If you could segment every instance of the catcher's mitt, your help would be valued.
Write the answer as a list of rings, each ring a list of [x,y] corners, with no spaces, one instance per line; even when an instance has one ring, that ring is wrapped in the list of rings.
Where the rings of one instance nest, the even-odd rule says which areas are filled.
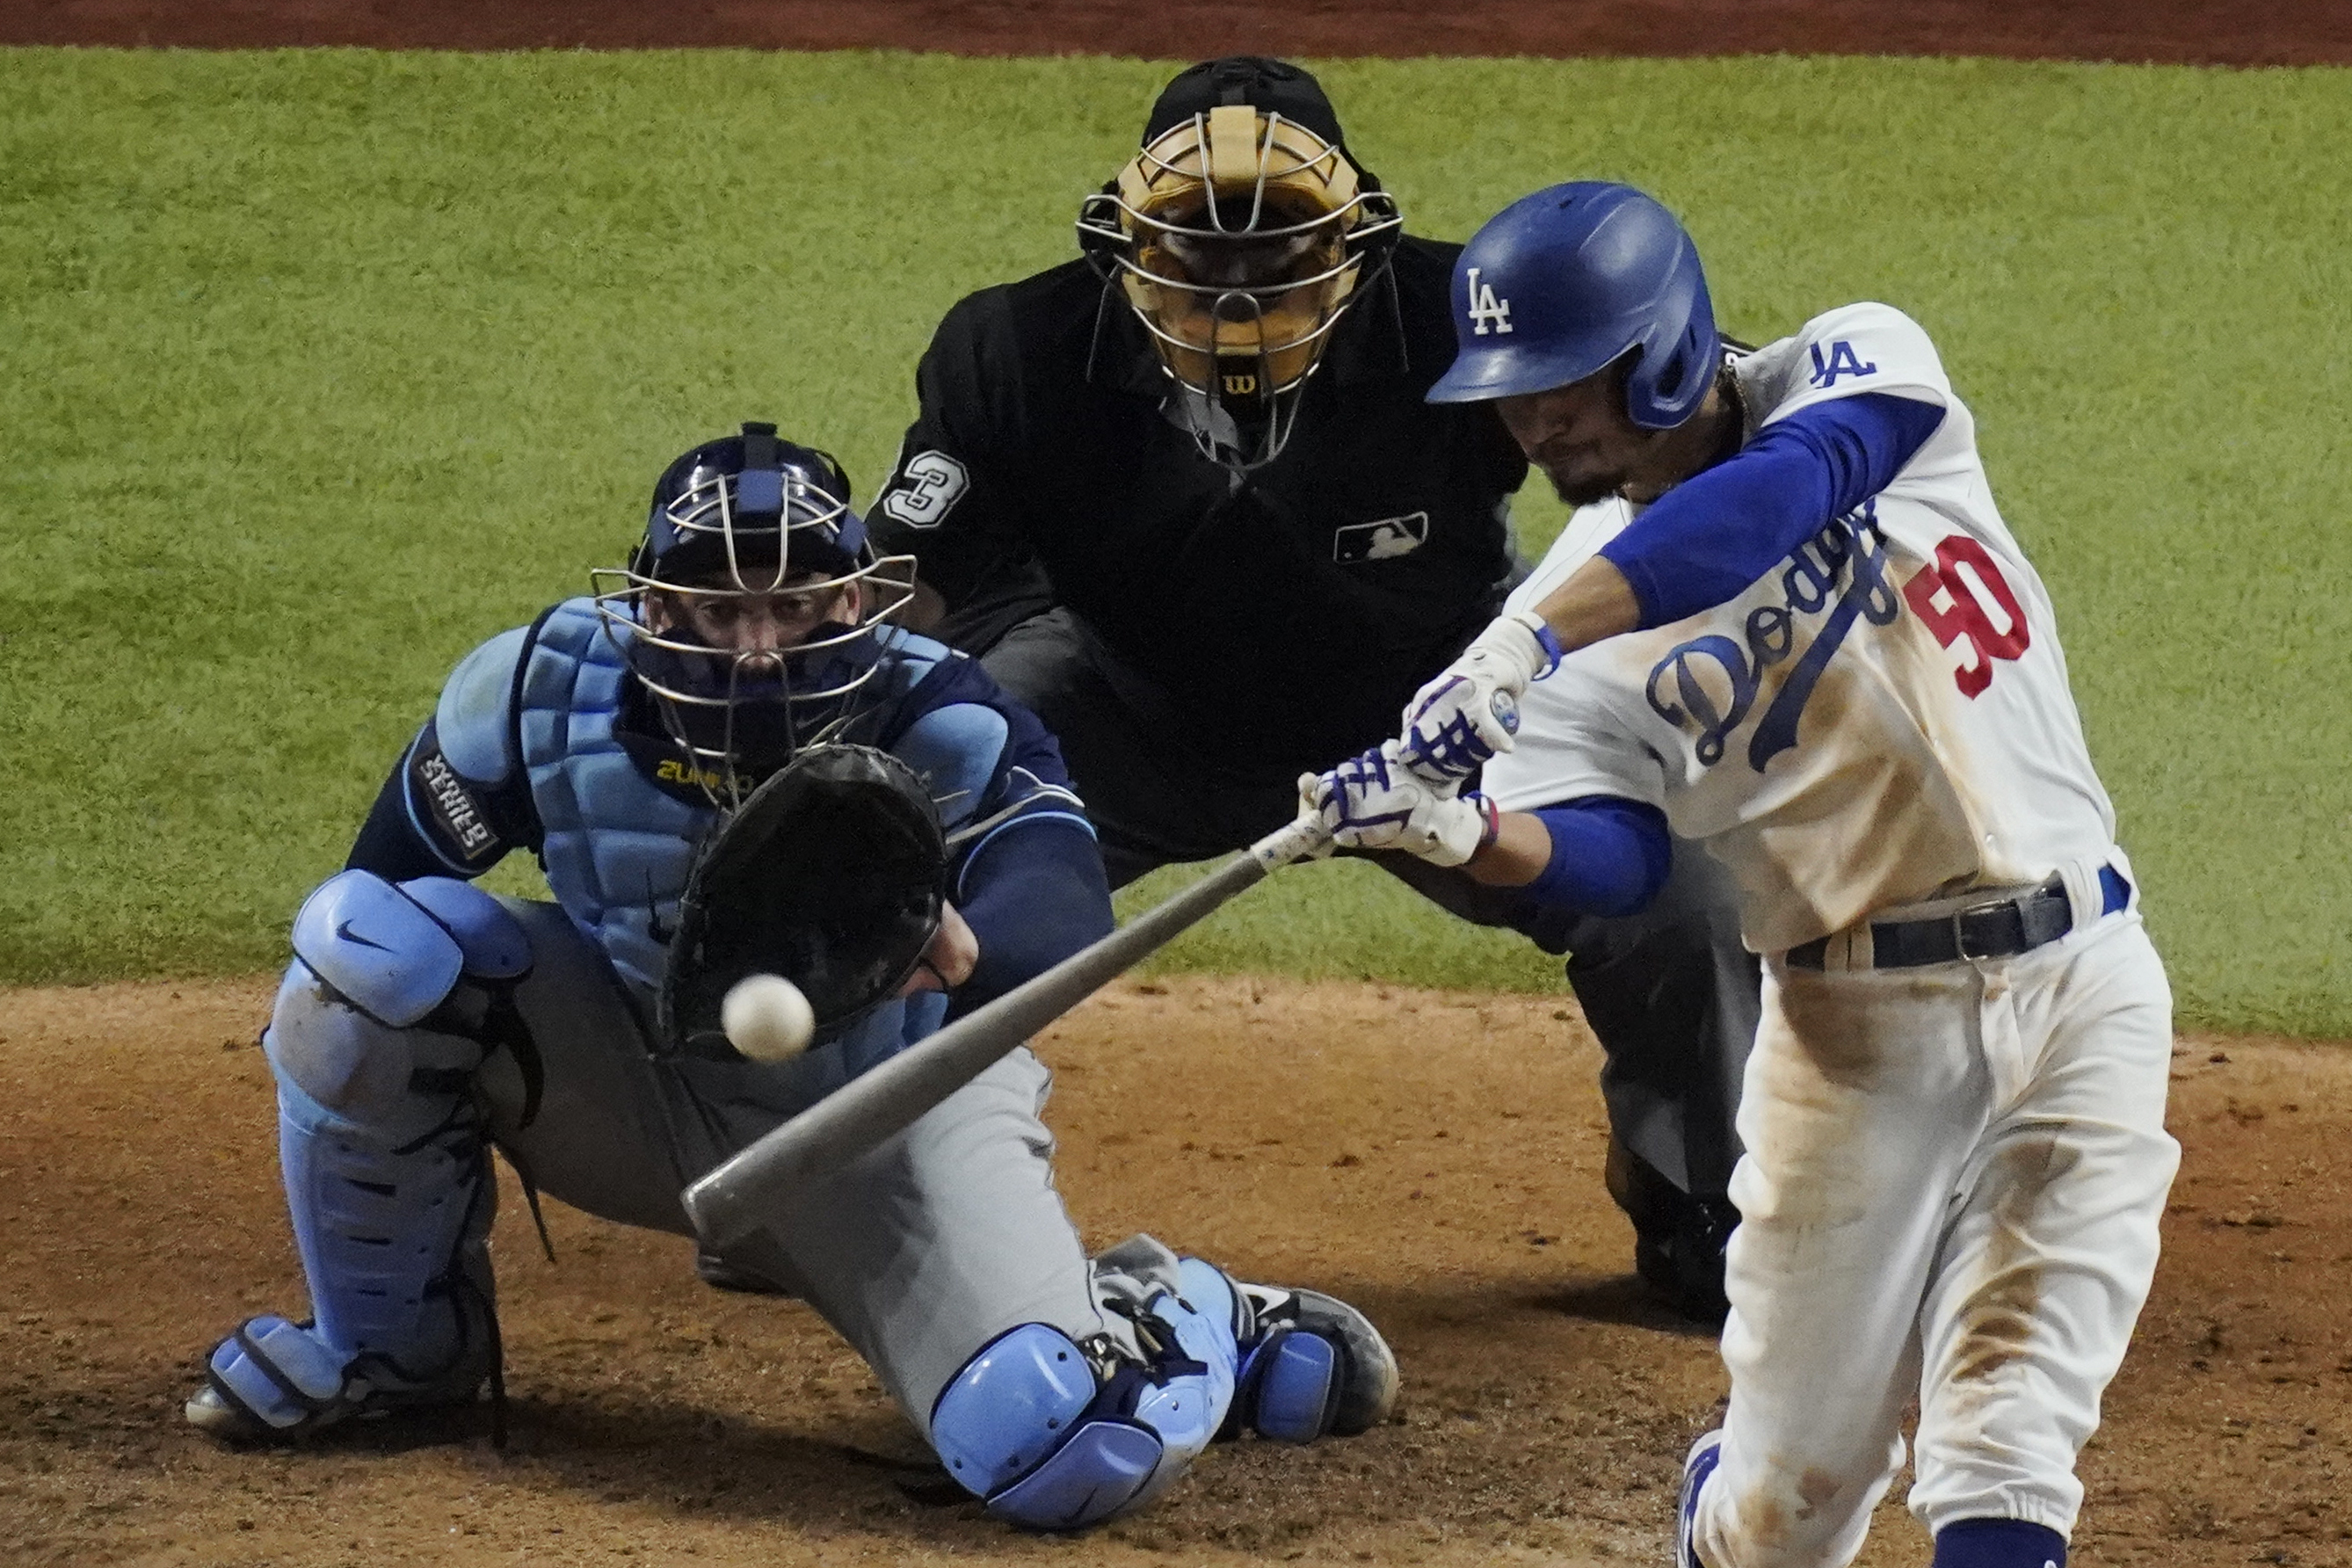
[[[919,777],[894,755],[861,745],[825,745],[804,752],[725,817],[702,846],[688,880],[658,1001],[660,1045],[669,1051],[732,1057],[719,1023],[723,998],[735,982],[754,972],[781,974],[803,990],[815,1016],[817,1041],[836,1037],[897,992],[915,970],[942,919],[947,858],[937,808]]]

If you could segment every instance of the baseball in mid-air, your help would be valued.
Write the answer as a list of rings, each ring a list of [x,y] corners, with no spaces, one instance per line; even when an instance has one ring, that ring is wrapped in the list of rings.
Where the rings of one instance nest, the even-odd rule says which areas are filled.
[[[811,1005],[798,986],[783,977],[769,973],[752,973],[733,984],[723,999],[720,1016],[721,1029],[737,1052],[751,1059],[769,1062],[788,1059],[807,1049],[816,1025]]]

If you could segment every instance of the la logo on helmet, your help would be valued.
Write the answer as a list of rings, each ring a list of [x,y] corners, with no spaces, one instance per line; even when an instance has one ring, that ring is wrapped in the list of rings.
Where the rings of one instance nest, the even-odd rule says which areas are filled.
[[[1467,314],[1474,326],[1474,335],[1488,335],[1490,329],[1496,336],[1512,332],[1509,301],[1497,297],[1491,284],[1481,282],[1480,276],[1481,268],[1474,267],[1467,269],[1466,281],[1469,302]]]

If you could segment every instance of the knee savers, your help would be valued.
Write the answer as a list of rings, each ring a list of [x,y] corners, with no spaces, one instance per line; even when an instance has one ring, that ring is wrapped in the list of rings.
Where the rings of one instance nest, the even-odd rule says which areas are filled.
[[[504,994],[530,971],[531,950],[520,922],[491,896],[460,880],[428,877],[395,886],[369,872],[350,869],[327,880],[306,900],[293,925],[294,963],[289,968],[264,1044],[277,1074],[329,1110],[379,1123],[404,1121],[428,1110],[412,1099],[447,1104],[479,1062],[486,1044],[479,1029],[438,1028],[461,982],[469,979]]]
[[[1162,1288],[1135,1309],[1134,1319],[1148,1358],[1140,1363],[1102,1348],[1091,1352],[1049,1324],[1023,1324],[983,1347],[944,1389],[931,1413],[931,1439],[950,1474],[1001,1517],[1037,1530],[1074,1530],[1090,1526],[1149,1501],[1174,1481],[1221,1430],[1233,1405],[1240,1354],[1234,1333],[1237,1302],[1231,1282],[1210,1265],[1186,1258],[1180,1267],[1181,1291]]]

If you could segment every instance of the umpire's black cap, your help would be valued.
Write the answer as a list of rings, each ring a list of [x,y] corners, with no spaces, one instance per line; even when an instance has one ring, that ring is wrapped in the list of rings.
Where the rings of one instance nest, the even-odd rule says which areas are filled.
[[[1173,78],[1155,101],[1141,141],[1147,147],[1171,128],[1221,105],[1245,104],[1300,124],[1334,146],[1345,144],[1338,116],[1317,79],[1303,68],[1266,57],[1232,56],[1196,64]]]

